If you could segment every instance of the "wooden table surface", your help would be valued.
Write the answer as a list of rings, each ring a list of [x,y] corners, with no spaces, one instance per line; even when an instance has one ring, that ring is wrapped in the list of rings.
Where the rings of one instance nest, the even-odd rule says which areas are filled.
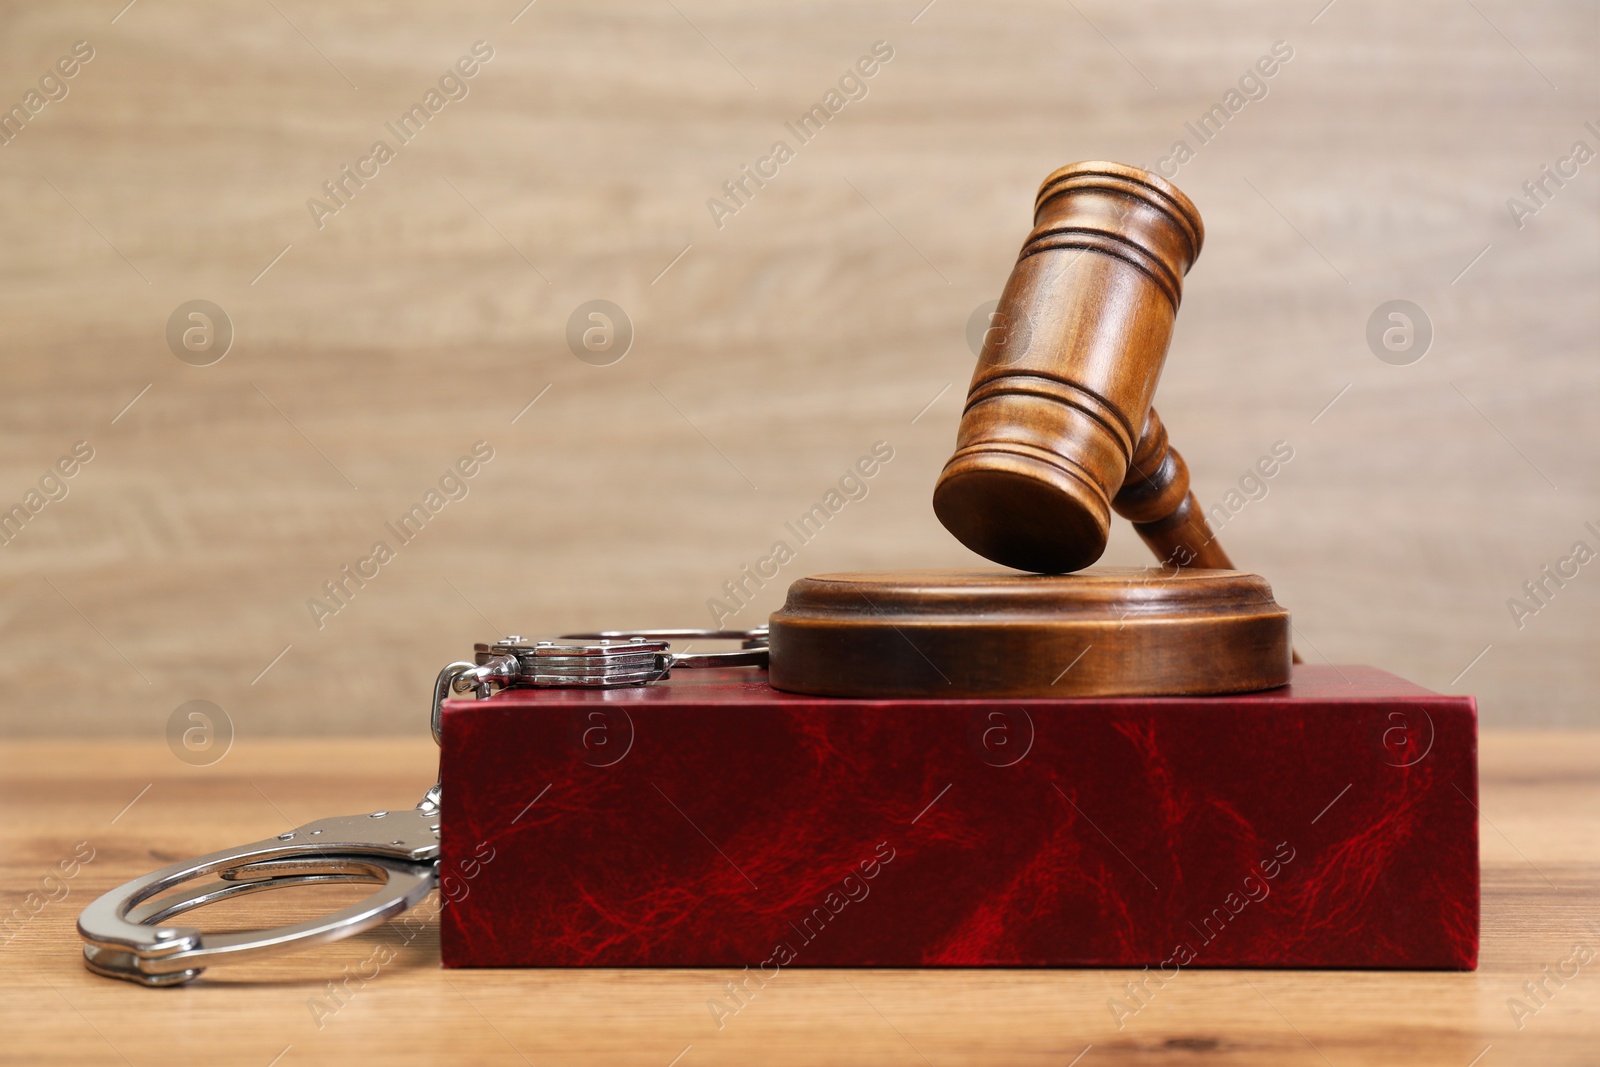
[[[707,1063],[1099,1064],[1104,1062],[1294,1064],[1593,1064],[1600,1059],[1600,959],[1592,960],[1517,1025],[1507,1001],[1581,945],[1600,946],[1600,856],[1600,733],[1490,733],[1482,741],[1483,948],[1477,973],[1186,971],[1119,1030],[1106,1004],[1133,973],[1095,970],[895,971],[788,970],[718,1029],[706,1005],[731,975],[713,970],[445,971],[439,968],[436,923],[417,936],[374,978],[337,1003],[327,987],[396,935],[391,928],[280,960],[217,969],[188,987],[154,991],[95,977],[81,969],[73,923],[80,908],[101,892],[161,864],[280,831],[311,818],[411,803],[432,779],[436,753],[425,740],[283,740],[243,742],[210,768],[185,767],[162,746],[123,742],[27,741],[0,745],[0,798],[7,814],[0,893],[5,909],[24,908],[30,890],[57,897],[8,929],[0,957],[0,1063],[282,1064],[388,1059],[424,1063],[515,1064],[585,1062],[691,1067]],[[267,896],[221,905],[252,916],[289,914]],[[59,861],[94,854],[64,883],[44,881]]]

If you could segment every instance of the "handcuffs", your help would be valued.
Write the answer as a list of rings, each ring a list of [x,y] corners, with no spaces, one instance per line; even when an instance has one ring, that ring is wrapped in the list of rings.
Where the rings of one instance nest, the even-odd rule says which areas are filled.
[[[382,810],[314,821],[273,837],[173,864],[113,889],[85,907],[77,922],[86,968],[98,974],[154,987],[180,985],[198,977],[208,965],[280,954],[347,937],[392,919],[422,901],[436,886],[439,879],[441,787],[437,781],[413,810],[403,812]],[[441,740],[443,702],[453,693],[475,692],[480,700],[506,688],[612,688],[647,685],[667,678],[674,669],[767,666],[767,629],[745,630],[678,629],[594,632],[529,643],[516,634],[494,644],[476,644],[474,662],[455,661],[440,671],[434,686],[430,726],[436,742]],[[282,927],[211,934],[169,922],[184,913],[228,898],[296,886],[333,883],[371,883],[381,887],[366,899],[322,917]],[[739,650],[695,653],[671,651],[671,641],[741,641]],[[177,888],[209,874],[218,880],[186,889]]]

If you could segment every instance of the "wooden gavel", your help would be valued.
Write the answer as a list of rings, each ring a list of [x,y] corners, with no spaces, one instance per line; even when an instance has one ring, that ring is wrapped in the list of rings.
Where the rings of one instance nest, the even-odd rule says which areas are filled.
[[[1189,488],[1189,472],[1150,403],[1168,350],[1185,274],[1199,254],[1205,232],[1195,205],[1171,183],[1138,168],[1106,161],[1067,165],[1046,178],[1037,196],[1034,228],[1027,238],[988,329],[960,424],[956,450],[942,472],[934,492],[934,510],[948,530],[975,552],[1006,566],[1042,573],[1072,572],[1094,563],[1105,550],[1112,508],[1128,520],[1165,566],[1233,569]]]

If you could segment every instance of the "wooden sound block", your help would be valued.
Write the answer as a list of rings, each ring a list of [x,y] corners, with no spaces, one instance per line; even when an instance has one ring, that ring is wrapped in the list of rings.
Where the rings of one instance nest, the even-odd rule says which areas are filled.
[[[790,585],[785,606],[770,618],[771,684],[778,689],[814,695],[858,697],[1058,697],[1226,694],[1268,689],[1290,681],[1291,619],[1261,576],[1231,570],[1098,568],[1067,575],[1038,575],[1001,571],[915,571],[827,574],[802,579]]]

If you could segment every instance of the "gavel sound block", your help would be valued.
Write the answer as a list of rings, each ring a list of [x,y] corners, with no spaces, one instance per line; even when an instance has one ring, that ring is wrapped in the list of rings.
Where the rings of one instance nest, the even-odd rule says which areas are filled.
[[[784,607],[772,616],[770,681],[774,688],[817,695],[860,697],[1055,697],[1226,694],[1285,685],[1289,675],[1288,615],[1259,576],[1230,571],[1109,568],[1074,575],[1046,576],[990,571],[917,571],[818,575],[792,584]]]
[[[1151,403],[1172,334],[1184,276],[1200,252],[1204,230],[1198,210],[1182,192],[1156,175],[1126,165],[1093,161],[1065,167],[1047,177],[1036,198],[1035,223],[1003,292],[971,383],[954,453],[938,480],[932,503],[940,520],[965,545],[994,562],[1036,574],[968,571],[822,575],[796,582],[771,622],[771,683],[779,689],[833,696],[976,696],[1047,697],[1222,694],[1272,688],[1289,682],[1292,653],[1289,616],[1259,576],[1237,572],[1213,536],[1189,487],[1188,470]],[[1106,546],[1112,510],[1130,521],[1161,562],[1160,568],[1071,573],[1096,562]]]

